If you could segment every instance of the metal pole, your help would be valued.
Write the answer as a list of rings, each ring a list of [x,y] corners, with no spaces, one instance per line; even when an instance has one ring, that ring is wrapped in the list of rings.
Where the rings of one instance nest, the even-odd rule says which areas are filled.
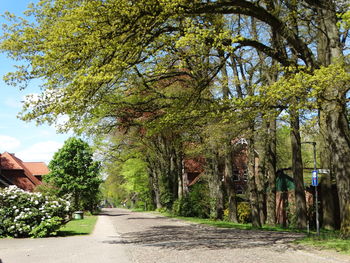
[[[318,188],[316,184],[315,189],[315,200],[316,218],[316,225],[317,235],[320,235],[319,217],[318,206]],[[317,171],[316,156],[316,142],[312,142],[313,146],[314,162],[314,171]],[[317,183],[318,185],[318,181],[317,179]],[[317,175],[318,177],[318,174]]]

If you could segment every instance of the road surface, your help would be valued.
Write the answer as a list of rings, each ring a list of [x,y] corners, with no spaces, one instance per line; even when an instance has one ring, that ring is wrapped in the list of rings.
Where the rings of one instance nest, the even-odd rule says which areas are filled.
[[[295,239],[300,238],[300,234],[228,229],[222,229],[166,218],[157,214],[131,212],[124,209],[104,209],[99,218],[93,234],[89,236],[82,236],[36,239],[0,239],[0,263],[54,263],[79,262],[90,263],[94,262],[108,263],[112,262],[119,263],[264,263],[340,263],[350,262],[350,256],[341,255],[333,252],[318,251],[299,247],[291,243]]]

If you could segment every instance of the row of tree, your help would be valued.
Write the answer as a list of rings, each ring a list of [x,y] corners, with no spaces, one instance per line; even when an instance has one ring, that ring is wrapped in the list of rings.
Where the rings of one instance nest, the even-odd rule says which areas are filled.
[[[290,125],[290,134],[297,224],[297,228],[305,228],[307,223],[307,210],[304,190],[300,124],[306,119],[313,120],[314,134],[320,144],[320,168],[331,169],[328,185],[335,179],[340,207],[341,231],[344,236],[350,236],[350,133],[347,112],[347,95],[350,83],[347,58],[344,54],[347,44],[349,21],[349,6],[346,1],[312,0],[239,0],[235,1],[217,0],[213,1],[163,0],[132,1],[126,0],[48,0],[29,7],[29,21],[8,16],[14,22],[6,26],[0,49],[22,63],[16,72],[7,74],[7,82],[14,84],[25,84],[33,78],[42,78],[44,91],[38,96],[27,98],[22,114],[23,119],[52,123],[62,116],[68,116],[69,120],[61,128],[83,132],[100,138],[100,143],[108,146],[107,160],[112,163],[116,160],[122,164],[117,168],[110,166],[110,172],[118,172],[117,185],[129,176],[127,166],[131,164],[141,169],[131,174],[138,177],[128,181],[135,192],[151,189],[148,195],[157,208],[164,206],[170,207],[178,199],[186,195],[186,185],[182,180],[183,160],[195,156],[205,158],[211,199],[212,217],[221,218],[225,207],[222,188],[225,188],[231,220],[236,220],[235,190],[232,186],[232,153],[239,150],[233,142],[238,138],[247,138],[249,151],[248,180],[253,225],[258,226],[266,222],[273,225],[276,221],[276,162],[279,157],[276,151],[276,129],[282,120]],[[255,166],[254,155],[258,148],[262,165],[259,173]],[[332,197],[327,196],[324,214],[331,215]],[[326,216],[331,220],[325,225],[334,226],[332,216]],[[263,213],[266,194],[266,219]]]

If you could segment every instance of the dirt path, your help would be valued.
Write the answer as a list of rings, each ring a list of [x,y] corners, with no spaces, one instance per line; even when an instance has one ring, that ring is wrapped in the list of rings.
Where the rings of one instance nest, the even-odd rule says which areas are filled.
[[[117,240],[109,240],[108,243],[118,245],[123,244],[130,258],[136,263],[148,263],[152,262],[163,263],[215,263],[219,262],[226,263],[256,263],[260,262],[269,263],[331,263],[350,262],[350,257],[330,252],[319,251],[308,249],[303,249],[290,243],[301,236],[299,234],[289,233],[283,233],[260,231],[251,231],[231,229],[219,229],[212,227],[184,222],[179,220],[169,219],[156,214],[131,212],[127,210],[119,209],[109,209],[104,211],[111,219],[117,231],[122,237]]]

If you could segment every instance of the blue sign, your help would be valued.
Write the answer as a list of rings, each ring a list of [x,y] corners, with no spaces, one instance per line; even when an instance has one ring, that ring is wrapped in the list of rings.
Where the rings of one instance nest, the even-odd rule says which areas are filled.
[[[318,186],[318,173],[315,169],[313,172],[312,170],[312,186]]]

